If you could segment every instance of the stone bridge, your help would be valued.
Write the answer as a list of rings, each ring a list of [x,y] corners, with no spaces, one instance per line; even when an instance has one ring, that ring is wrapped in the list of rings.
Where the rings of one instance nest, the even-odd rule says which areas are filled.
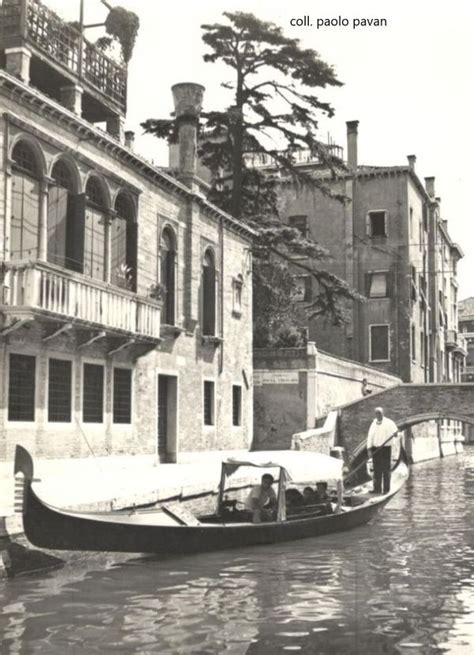
[[[448,383],[444,384],[428,383],[426,384],[401,384],[339,407],[338,436],[338,442],[344,446],[350,460],[359,444],[366,439],[369,426],[374,417],[374,409],[379,406],[383,407],[385,415],[394,420],[401,430],[429,420],[449,419],[461,421],[470,424],[474,424],[474,383]]]

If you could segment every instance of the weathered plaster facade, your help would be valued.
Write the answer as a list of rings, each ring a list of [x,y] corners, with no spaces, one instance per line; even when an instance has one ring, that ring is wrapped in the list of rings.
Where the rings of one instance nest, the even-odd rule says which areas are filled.
[[[124,114],[109,115],[109,135],[78,114],[78,105],[66,107],[30,85],[10,58],[8,72],[0,70],[0,157],[0,459],[12,459],[15,443],[23,444],[37,457],[78,457],[113,454],[156,454],[160,461],[179,461],[183,453],[227,449],[248,449],[252,438],[252,297],[250,241],[253,235],[244,226],[206,201],[196,177],[173,179],[123,145],[123,130],[112,130],[118,121],[123,128]],[[82,250],[75,270],[50,258],[52,197],[56,194],[58,162],[67,170],[71,186],[66,197],[87,207],[74,227],[85,251],[84,238],[100,238],[101,254],[94,253],[91,260],[101,275],[87,274]],[[21,256],[14,250],[13,197],[20,179],[32,180],[26,199],[34,204],[28,218],[37,232],[38,244]],[[70,412],[67,420],[50,421],[51,360],[70,362]],[[103,371],[101,421],[84,420],[84,370],[88,363]],[[12,407],[12,399],[21,397],[10,374],[11,355],[29,355],[21,384],[28,378],[35,405],[27,420],[20,420],[21,411]],[[122,422],[115,420],[121,405],[115,391],[115,369],[130,370],[130,417]],[[114,267],[114,236],[121,217],[118,198],[127,198],[129,213],[120,266]],[[90,179],[99,190],[101,219],[90,226],[95,214],[87,214],[91,192]],[[33,169],[25,173],[19,164],[17,144],[24,144]],[[164,262],[164,233],[172,244],[172,257]],[[206,281],[205,262],[211,261],[213,267]],[[205,301],[206,292],[212,300],[212,317]],[[213,329],[202,329],[205,314]],[[104,116],[110,110],[104,95]],[[165,313],[165,305],[172,292],[172,301]],[[120,274],[132,276],[117,283]],[[193,127],[188,138],[195,138]]]

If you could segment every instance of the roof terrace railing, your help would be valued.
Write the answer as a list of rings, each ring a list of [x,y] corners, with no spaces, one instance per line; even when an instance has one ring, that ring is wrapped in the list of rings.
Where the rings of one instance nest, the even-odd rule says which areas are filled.
[[[63,67],[79,81],[88,83],[97,91],[105,95],[124,111],[126,106],[127,74],[126,67],[109,58],[96,46],[83,37],[76,27],[64,21],[54,12],[38,0],[4,0],[0,7],[0,47],[11,47],[25,42],[31,44],[43,55]]]

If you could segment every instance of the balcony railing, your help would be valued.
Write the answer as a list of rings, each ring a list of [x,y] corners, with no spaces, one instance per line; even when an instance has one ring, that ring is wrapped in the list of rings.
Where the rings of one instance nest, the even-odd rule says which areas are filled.
[[[22,311],[39,310],[49,315],[68,321],[76,321],[99,328],[156,340],[159,341],[161,305],[155,302],[109,285],[97,280],[68,271],[44,262],[10,262],[5,265],[1,284],[0,309],[7,307]]]
[[[126,106],[126,95],[127,75],[126,68],[105,55],[101,50],[80,35],[76,28],[65,22],[50,9],[37,0],[12,0],[8,3],[4,1],[0,8],[0,45],[4,47],[19,45],[24,41],[33,45],[44,55],[65,69],[80,81],[89,83],[94,89],[105,95],[124,111]]]

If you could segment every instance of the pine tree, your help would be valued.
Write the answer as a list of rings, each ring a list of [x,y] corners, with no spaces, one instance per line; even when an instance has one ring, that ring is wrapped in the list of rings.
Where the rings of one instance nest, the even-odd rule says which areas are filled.
[[[317,137],[319,113],[333,116],[331,104],[319,99],[315,91],[330,86],[342,86],[331,67],[314,50],[302,48],[298,40],[285,37],[280,27],[243,12],[225,12],[226,23],[203,25],[203,41],[211,50],[203,56],[206,63],[222,62],[232,69],[234,79],[221,85],[234,96],[228,109],[202,112],[199,154],[202,163],[210,170],[212,182],[209,200],[249,224],[259,233],[253,245],[254,269],[254,323],[255,345],[297,345],[301,343],[301,327],[311,317],[323,315],[338,326],[346,320],[345,305],[361,298],[342,280],[323,268],[330,255],[327,250],[280,220],[278,208],[278,188],[284,178],[300,185],[310,185],[342,202],[347,202],[347,198],[333,193],[328,181],[345,167]],[[301,303],[294,303],[294,277],[296,270],[315,279],[316,292],[301,314]],[[149,119],[142,124],[146,131],[174,143],[177,138],[177,127],[173,119]],[[323,174],[315,175],[302,171],[296,164],[295,153],[303,148],[320,161]],[[273,163],[270,169],[263,170],[254,164],[263,156]]]

